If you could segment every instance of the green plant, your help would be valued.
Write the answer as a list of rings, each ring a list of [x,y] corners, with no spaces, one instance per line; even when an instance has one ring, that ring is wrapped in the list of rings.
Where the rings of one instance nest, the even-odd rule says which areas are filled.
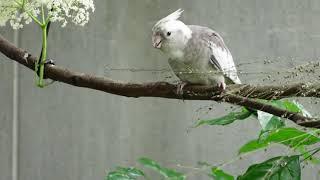
[[[319,163],[320,160],[314,156],[320,151],[320,147],[315,147],[315,144],[320,142],[319,133],[320,135],[320,130],[316,129],[311,129],[307,131],[292,127],[287,127],[283,118],[279,117],[259,111],[249,110],[243,107],[239,112],[232,112],[222,117],[211,119],[198,121],[194,127],[199,127],[205,125],[227,125],[239,120],[243,121],[247,119],[251,116],[257,119],[261,126],[261,130],[257,138],[248,142],[239,148],[239,152],[238,157],[246,156],[259,150],[264,149],[274,144],[282,145],[287,147],[292,151],[292,155],[288,155],[278,156],[250,166],[244,173],[236,177],[222,170],[225,165],[234,162],[234,160],[217,166],[204,162],[200,162],[199,165],[204,168],[198,168],[199,172],[208,172],[208,178],[219,180],[280,180],[284,179],[289,180],[297,180],[301,179],[301,162],[308,161],[312,163]],[[153,160],[145,158],[140,158],[139,162],[146,167],[149,167],[162,175],[166,179],[171,179],[182,180],[188,178],[188,173],[177,172],[177,170],[165,168],[161,166]],[[274,106],[293,112],[300,113],[308,117],[312,117],[302,105],[295,101],[283,100],[278,101],[273,101],[265,102]],[[110,172],[106,175],[106,180],[132,180],[137,179],[138,176],[128,176],[128,171],[118,170]],[[139,170],[139,176],[148,179],[143,171]],[[118,178],[114,178],[113,174],[119,174]],[[132,167],[129,169],[136,169]]]
[[[93,0],[67,0],[63,1],[59,0],[0,0],[0,26],[4,26],[9,21],[13,29],[18,29],[23,28],[23,24],[28,24],[33,21],[39,26],[42,32],[42,45],[41,56],[39,60],[35,63],[35,71],[39,77],[36,83],[38,87],[44,87],[44,65],[47,58],[47,34],[49,29],[48,27],[51,22],[62,22],[62,27],[66,27],[68,20],[72,21],[75,24],[83,26],[89,21],[89,11],[95,11]]]

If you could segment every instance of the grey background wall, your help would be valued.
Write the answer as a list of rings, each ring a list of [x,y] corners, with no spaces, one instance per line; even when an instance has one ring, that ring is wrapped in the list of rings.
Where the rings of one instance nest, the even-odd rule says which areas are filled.
[[[190,179],[207,179],[206,176],[191,169],[178,167],[178,163],[184,166],[195,166],[199,160],[217,164],[228,161],[235,158],[239,147],[251,139],[257,137],[258,123],[254,119],[244,122],[238,122],[226,127],[204,127],[188,131],[189,127],[199,118],[213,117],[225,114],[230,109],[229,105],[200,101],[185,101],[151,98],[130,99],[86,89],[76,88],[60,83],[55,83],[44,89],[35,88],[34,73],[21,66],[16,74],[11,60],[0,60],[0,67],[0,180],[12,179],[12,174],[17,174],[19,180],[50,180],[59,179],[72,180],[103,179],[106,170],[110,170],[117,165],[129,166],[136,165],[135,160],[142,156],[150,157],[169,167],[176,168],[189,174]],[[233,54],[241,72],[240,77],[244,83],[263,84],[303,81],[305,77],[294,79],[284,79],[282,74],[273,77],[275,71],[283,71],[311,60],[317,60],[320,54],[320,22],[320,0],[271,0],[267,1],[245,0],[200,0],[196,1],[186,0],[141,0],[137,1],[121,0],[96,1],[96,11],[91,17],[90,23],[83,28],[69,26],[63,29],[54,24],[49,38],[49,57],[56,59],[57,64],[75,70],[121,80],[139,82],[161,80],[174,81],[174,78],[167,78],[171,73],[116,71],[109,68],[169,69],[166,60],[162,54],[151,47],[150,31],[156,20],[179,8],[186,9],[182,19],[187,23],[205,25],[215,29],[221,33]],[[13,42],[35,54],[39,53],[41,40],[38,29],[32,24],[15,34],[9,27],[0,29],[1,34]],[[280,147],[275,147],[227,165],[225,169],[234,174],[241,174],[250,164],[289,151]],[[303,168],[303,179],[314,180],[319,179],[317,166],[310,165]],[[13,169],[12,158],[17,158],[18,166]],[[263,63],[267,58],[276,62],[267,65]],[[318,106],[309,106],[316,115]],[[14,143],[18,139],[18,150],[16,154]],[[18,126],[13,123],[15,116],[18,121]],[[270,73],[272,78],[263,81]],[[18,84],[14,83],[14,78],[18,78]],[[208,106],[213,106],[212,110],[208,111]],[[0,59],[7,59],[1,55]]]

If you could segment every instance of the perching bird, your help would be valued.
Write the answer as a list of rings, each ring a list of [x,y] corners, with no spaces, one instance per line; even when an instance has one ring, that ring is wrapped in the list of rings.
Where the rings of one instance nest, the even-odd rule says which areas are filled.
[[[180,9],[158,21],[152,29],[152,39],[153,47],[159,49],[169,57],[168,63],[175,74],[182,82],[178,91],[180,94],[184,85],[188,84],[211,85],[217,85],[222,91],[226,89],[226,84],[241,84],[232,56],[225,44],[222,38],[218,33],[207,27],[192,25],[185,25],[182,21],[178,20],[184,10]]]

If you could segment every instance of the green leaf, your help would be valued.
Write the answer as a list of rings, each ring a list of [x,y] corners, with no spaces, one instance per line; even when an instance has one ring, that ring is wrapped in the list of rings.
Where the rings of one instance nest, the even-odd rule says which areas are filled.
[[[302,157],[306,160],[312,163],[313,164],[320,164],[320,159],[311,154],[312,151],[307,150],[305,145],[301,145],[303,146],[300,146],[297,148],[301,154]]]
[[[216,180],[234,180],[234,177],[231,175],[226,173],[222,170],[218,168],[212,168],[211,174],[209,174],[209,176]]]
[[[108,180],[135,180],[135,179],[130,177],[127,175],[123,174],[119,172],[110,172],[105,179]]]
[[[227,125],[232,123],[237,120],[243,120],[249,117],[252,113],[252,112],[245,108],[242,108],[242,111],[238,112],[231,112],[225,116],[218,118],[207,120],[201,120],[196,123],[195,127],[198,127],[205,124],[210,125]]]
[[[267,136],[266,141],[271,142],[280,143],[286,145],[290,147],[296,147],[300,145],[309,145],[314,144],[320,141],[320,139],[317,137],[307,132],[302,131],[295,128],[281,128],[283,129],[276,130],[270,133],[268,137]]]
[[[285,126],[284,119],[265,112],[259,111],[257,113],[258,116],[257,116],[260,123],[263,131],[265,131],[277,129]],[[302,105],[295,101],[283,100],[278,100],[268,101],[260,100],[264,103],[283,109],[287,110],[291,112],[300,113],[305,116],[310,117],[311,117],[311,115]]]
[[[304,116],[312,118],[311,117],[313,116],[302,106],[304,105],[302,105],[296,101],[292,101],[284,100],[283,103],[286,109],[292,112],[302,113]]]
[[[175,170],[174,169],[162,168],[160,172],[160,174],[161,174],[166,178],[172,180],[183,180],[187,177],[185,175],[179,172],[178,172]]]
[[[250,141],[244,145],[239,149],[239,154],[245,153],[257,150],[258,149],[264,148],[268,146],[269,144],[265,142],[261,142],[258,140],[254,140]]]
[[[115,171],[109,172],[106,178],[106,180],[134,180],[138,177],[143,176],[145,176],[143,172],[140,170],[133,167],[126,168],[124,167],[117,167]]]
[[[258,111],[257,113],[257,117],[259,121],[263,131],[267,131],[277,129],[285,126],[284,120],[280,117],[276,116],[273,115],[262,111]],[[277,101],[263,101],[264,103],[283,109],[285,109],[285,107],[281,101],[275,100]]]
[[[278,117],[268,113],[262,111],[258,111],[257,113],[258,115],[258,119],[262,128],[263,131],[265,131],[277,129],[285,126],[285,124],[282,118]]]
[[[173,169],[169,169],[164,167],[162,167],[156,162],[150,159],[146,158],[141,158],[137,161],[146,167],[150,168],[156,171],[166,178],[172,180],[184,180],[186,178],[185,175]]]
[[[140,163],[146,167],[148,167],[154,170],[159,171],[161,168],[161,166],[156,162],[148,158],[142,158],[138,159],[139,164]]]
[[[267,132],[265,133],[268,133],[266,137],[263,138],[263,140],[258,139],[254,140],[251,141],[242,146],[239,151],[239,154],[245,153],[266,147],[271,143],[278,143],[291,147],[296,148],[302,145],[309,145],[314,144],[318,142],[320,142],[319,138],[307,132],[302,131],[295,128],[282,128],[280,129],[279,129]]]
[[[143,172],[140,170],[136,168],[132,167],[127,168],[123,167],[117,167],[117,171],[125,173],[132,177],[134,177],[145,176]]]
[[[294,156],[282,156],[273,158],[266,161],[262,163],[253,165],[249,167],[245,173],[237,178],[237,180],[300,180],[301,178],[301,171],[299,157],[298,155]]]
[[[296,105],[295,101],[292,101],[292,102],[288,100],[283,100],[285,101],[282,101],[284,106],[286,107],[284,108],[292,112],[299,112],[297,113],[302,112],[300,108]]]

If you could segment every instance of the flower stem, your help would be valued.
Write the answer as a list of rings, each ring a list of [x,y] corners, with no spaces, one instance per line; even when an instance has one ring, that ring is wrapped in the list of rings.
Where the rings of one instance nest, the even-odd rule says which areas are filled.
[[[44,6],[42,3],[41,8],[41,12],[42,16],[41,14],[42,18],[42,23],[45,24],[45,15]]]
[[[41,27],[42,31],[42,55],[40,60],[41,61],[36,64],[36,68],[35,69],[37,73],[39,69],[39,78],[37,84],[37,86],[43,88],[44,86],[44,78],[43,80],[44,74],[44,65],[47,55],[47,26],[43,26]]]
[[[33,16],[31,12],[27,11],[26,12],[35,22],[36,23],[40,26],[44,26],[43,25],[37,18],[36,16],[35,18],[34,14]]]
[[[41,88],[42,88],[45,86],[44,81],[44,69],[45,61],[47,57],[47,28],[48,24],[46,22],[45,17],[45,13],[43,4],[42,3],[41,10],[42,22],[40,26],[42,31],[42,45],[41,56],[36,65],[35,66],[35,70],[39,76],[37,83],[37,86]]]

